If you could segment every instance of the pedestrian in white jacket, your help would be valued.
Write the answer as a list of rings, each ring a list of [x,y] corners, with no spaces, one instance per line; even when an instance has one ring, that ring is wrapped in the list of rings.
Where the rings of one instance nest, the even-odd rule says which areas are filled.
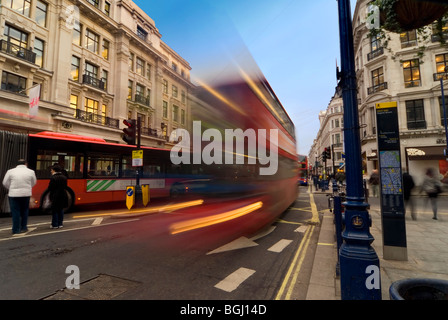
[[[9,190],[8,194],[13,223],[12,230],[13,235],[28,231],[27,226],[29,207],[29,203],[33,188],[37,181],[34,171],[26,167],[26,160],[20,159],[16,167],[7,171],[3,180],[3,186]]]

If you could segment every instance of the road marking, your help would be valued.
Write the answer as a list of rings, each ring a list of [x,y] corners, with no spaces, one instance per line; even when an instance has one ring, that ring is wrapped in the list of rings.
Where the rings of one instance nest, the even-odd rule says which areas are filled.
[[[102,223],[103,219],[102,217],[100,217],[96,218],[93,222],[92,225],[100,225]]]
[[[207,255],[212,254],[229,251],[246,248],[257,246],[258,246],[258,244],[251,240],[245,237],[241,237],[237,239],[218,248],[214,250],[207,253]]]
[[[114,222],[96,226],[92,226],[92,225],[81,227],[67,229],[69,228],[58,229],[52,230],[48,232],[37,233],[31,234],[26,233],[19,237],[11,237],[0,239],[0,242],[5,241],[12,240],[20,238],[34,237],[43,235],[52,234],[63,232],[75,231],[85,229],[99,227],[107,226],[111,225],[124,223],[141,220],[137,218],[138,219],[131,219],[123,221]]]
[[[311,207],[299,208],[291,207],[293,208],[289,208],[289,210],[303,211],[308,212],[312,212],[312,208]]]
[[[214,286],[217,288],[227,292],[231,292],[235,290],[238,286],[255,273],[255,270],[244,268],[242,267],[237,270],[228,276],[217,284]]]
[[[329,246],[334,246],[334,243],[320,243],[320,242],[316,245]]]
[[[292,224],[296,224],[301,225],[302,223],[297,222],[293,222],[287,221],[280,219],[279,219],[275,222],[283,223]]]
[[[279,253],[285,249],[292,241],[293,240],[282,239],[268,249],[268,251]]]
[[[296,252],[296,253],[281,286],[275,300],[280,300],[284,294],[286,288],[289,282],[289,286],[286,293],[285,300],[290,299],[291,294],[297,280],[297,277],[300,271],[309,243],[311,237],[313,233],[315,226],[313,225],[307,229],[300,245]]]
[[[308,227],[307,225],[303,225],[301,226],[294,231],[294,232],[305,233],[308,228]]]

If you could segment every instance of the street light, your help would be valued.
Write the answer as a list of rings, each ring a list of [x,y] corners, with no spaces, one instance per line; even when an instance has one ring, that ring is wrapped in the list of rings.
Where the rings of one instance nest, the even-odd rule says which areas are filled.
[[[378,257],[371,245],[374,239],[369,230],[370,226],[370,218],[367,209],[369,205],[365,202],[362,175],[362,169],[357,98],[357,85],[354,58],[353,33],[350,4],[350,0],[338,0],[341,61],[341,70],[338,74],[340,81],[338,85],[342,90],[344,109],[345,150],[346,158],[346,183],[345,222],[345,229],[342,235],[343,243],[340,248],[341,292],[341,300],[381,300],[381,287],[379,263]]]

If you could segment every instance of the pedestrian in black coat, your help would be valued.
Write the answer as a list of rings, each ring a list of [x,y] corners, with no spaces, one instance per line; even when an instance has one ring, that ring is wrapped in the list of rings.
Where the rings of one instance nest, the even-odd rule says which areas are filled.
[[[67,188],[67,178],[61,172],[61,167],[58,165],[54,165],[51,169],[52,176],[49,183],[48,189],[50,193],[49,196],[51,203],[52,219],[51,228],[59,228],[63,227],[63,223],[64,209],[68,204],[68,198],[66,190]]]
[[[403,192],[405,204],[405,209],[407,205],[409,205],[411,209],[411,216],[413,220],[416,220],[416,216],[415,209],[414,200],[411,196],[411,192],[415,185],[413,178],[408,172],[404,172],[403,175]]]

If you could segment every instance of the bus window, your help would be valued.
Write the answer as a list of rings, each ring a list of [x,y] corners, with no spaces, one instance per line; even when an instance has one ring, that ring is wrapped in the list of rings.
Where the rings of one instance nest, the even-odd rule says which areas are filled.
[[[73,153],[67,152],[60,152],[49,150],[38,150],[37,158],[36,163],[36,175],[37,179],[49,179],[51,176],[50,168],[57,162],[67,173],[69,178],[83,178],[83,162],[84,158],[82,154]]]
[[[160,177],[162,173],[162,170],[160,165],[145,165],[143,168],[143,178],[151,178]]]
[[[114,155],[94,154],[89,154],[87,160],[87,168],[88,178],[101,178],[116,177],[118,176],[119,162],[119,157]]]
[[[122,160],[122,164],[121,173],[123,178],[135,178],[136,176],[136,168],[132,167],[132,161],[131,156],[123,156]]]

